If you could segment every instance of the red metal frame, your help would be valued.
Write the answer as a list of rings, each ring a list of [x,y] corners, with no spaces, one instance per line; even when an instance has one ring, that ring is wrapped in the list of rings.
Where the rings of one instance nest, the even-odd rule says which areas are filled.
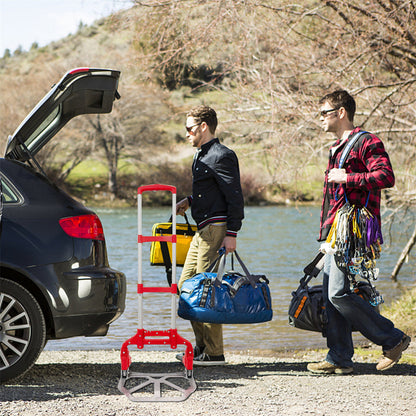
[[[185,345],[186,349],[183,361],[184,366],[188,371],[192,371],[193,367],[193,360],[194,356],[193,351],[192,344],[187,340],[178,334],[177,329],[173,329],[157,331],[148,331],[144,329],[138,329],[136,334],[128,340],[123,343],[121,350],[121,370],[128,370],[131,364],[131,359],[128,348],[129,345],[136,345],[138,349],[142,349],[146,345],[170,345],[171,349],[176,349],[178,345]]]
[[[135,335],[123,343],[120,356],[121,360],[121,371],[127,371],[131,364],[131,359],[128,348],[131,345],[135,345],[138,349],[142,349],[146,345],[170,345],[171,349],[176,349],[178,345],[185,345],[186,347],[183,363],[187,371],[192,371],[194,354],[191,342],[179,335],[176,328],[172,328],[167,330],[157,330],[149,331],[139,327]],[[175,280],[170,287],[146,287],[140,281],[137,285],[137,292],[139,296],[145,293],[170,293],[175,297],[177,293],[177,285]],[[139,201],[141,205],[141,193],[149,191],[169,191],[175,195],[174,202],[176,199],[176,187],[168,185],[156,184],[152,185],[147,185],[139,187],[137,191],[140,196]],[[169,236],[145,236],[139,233],[138,238],[138,244],[157,241],[164,241],[176,243],[176,234]],[[173,266],[176,266],[176,259],[172,259]]]

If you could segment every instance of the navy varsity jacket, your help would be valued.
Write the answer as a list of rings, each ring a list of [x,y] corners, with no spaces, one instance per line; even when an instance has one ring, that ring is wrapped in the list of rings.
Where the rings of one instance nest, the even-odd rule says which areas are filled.
[[[236,237],[238,231],[240,230],[244,216],[244,204],[240,181],[240,177],[238,160],[236,155],[232,150],[221,144],[217,138],[215,138],[201,146],[195,155],[192,167],[193,181],[192,192],[192,196],[188,198],[191,205],[191,212],[199,230],[211,223],[226,222],[227,226],[227,235]]]

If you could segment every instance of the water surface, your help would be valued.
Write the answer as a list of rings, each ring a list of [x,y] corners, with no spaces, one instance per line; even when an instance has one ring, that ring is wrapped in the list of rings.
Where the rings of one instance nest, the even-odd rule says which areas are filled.
[[[291,292],[297,288],[299,279],[303,276],[302,270],[314,257],[319,247],[316,241],[320,211],[318,207],[248,207],[245,211],[246,216],[237,241],[237,250],[251,272],[258,274],[264,274],[269,278],[273,304],[274,316],[273,320],[267,323],[247,325],[224,325],[224,342],[226,350],[270,350],[312,347],[325,347],[325,340],[320,334],[293,328],[288,325],[287,311],[291,296]],[[128,288],[125,313],[111,326],[107,337],[78,337],[69,339],[49,341],[46,348],[50,350],[119,349],[124,341],[134,335],[138,326],[137,295],[136,289],[138,264],[137,255],[137,209],[97,209],[96,211],[102,221],[106,237],[109,260],[112,267],[124,272],[127,278]],[[406,242],[406,238],[395,235],[395,244],[387,248],[386,243],[381,259],[376,263],[380,268],[380,275],[376,283],[386,302],[390,302],[400,294],[400,290],[389,278],[398,257]],[[144,329],[151,330],[170,329],[170,294],[144,294]],[[143,246],[143,275],[144,283],[149,286],[165,285],[166,279],[164,268],[151,266],[149,261],[150,243]],[[167,221],[170,215],[170,208],[145,208],[143,212],[143,234],[151,235],[151,227],[155,223]],[[415,280],[416,265],[410,263],[403,266],[399,279],[403,287],[410,286]],[[194,343],[193,334],[188,321],[177,318],[178,333]],[[365,339],[357,334],[355,338],[359,342]],[[314,284],[320,284],[322,279],[319,275]],[[165,347],[145,347],[152,350]],[[181,270],[178,266],[177,271],[179,277]]]

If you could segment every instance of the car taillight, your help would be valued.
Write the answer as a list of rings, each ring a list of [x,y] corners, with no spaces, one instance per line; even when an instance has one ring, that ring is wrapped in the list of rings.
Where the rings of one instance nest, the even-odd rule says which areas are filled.
[[[102,225],[97,215],[93,214],[89,214],[87,215],[83,215],[65,218],[60,219],[59,222],[62,228],[69,236],[77,238],[89,239],[98,240],[104,240],[104,234]]]

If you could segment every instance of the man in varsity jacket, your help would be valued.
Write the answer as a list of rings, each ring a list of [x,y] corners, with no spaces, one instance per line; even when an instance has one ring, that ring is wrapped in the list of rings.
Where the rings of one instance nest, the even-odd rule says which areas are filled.
[[[191,243],[178,284],[179,290],[184,281],[196,274],[204,272],[218,256],[218,250],[224,247],[227,254],[235,251],[237,233],[240,229],[244,215],[244,204],[240,181],[239,165],[236,154],[231,150],[219,142],[215,135],[217,124],[216,112],[208,106],[197,106],[187,113],[186,124],[187,138],[196,150],[192,167],[193,182],[192,195],[185,198],[177,203],[177,214],[183,215],[189,206],[198,229]],[[222,325],[209,323],[191,322],[195,336],[196,344],[194,351],[194,365],[220,365],[225,363],[223,344]]]

